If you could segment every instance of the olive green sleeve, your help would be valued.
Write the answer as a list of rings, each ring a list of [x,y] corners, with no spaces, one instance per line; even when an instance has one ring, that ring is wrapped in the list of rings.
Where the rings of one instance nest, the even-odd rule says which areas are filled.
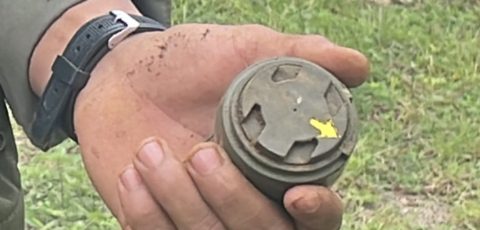
[[[141,13],[146,16],[156,20],[161,23],[165,26],[170,26],[171,22],[171,0],[132,0],[132,1]]]
[[[0,14],[2,19],[0,21],[0,83],[15,118],[29,136],[28,128],[30,125],[38,99],[34,94],[30,87],[28,77],[28,67],[31,54],[36,44],[50,24],[64,12],[73,5],[83,0],[0,0]]]

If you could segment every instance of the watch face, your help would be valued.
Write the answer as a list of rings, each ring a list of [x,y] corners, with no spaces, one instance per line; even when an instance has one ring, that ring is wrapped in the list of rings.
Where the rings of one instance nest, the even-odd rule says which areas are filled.
[[[310,62],[295,58],[283,57],[268,60],[255,64],[244,71],[237,77],[225,94],[217,116],[216,136],[235,163],[253,184],[271,198],[281,200],[286,189],[294,185],[308,183],[330,185],[339,177],[356,143],[356,113],[349,90],[331,74],[324,69]]]

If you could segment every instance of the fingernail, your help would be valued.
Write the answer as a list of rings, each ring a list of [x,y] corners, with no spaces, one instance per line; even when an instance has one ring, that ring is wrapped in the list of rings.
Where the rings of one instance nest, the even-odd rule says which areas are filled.
[[[196,153],[194,155],[191,159],[190,162],[192,166],[199,174],[203,175],[207,175],[213,172],[214,171],[223,164],[223,160],[215,148],[204,148],[202,149],[201,149]]]
[[[127,190],[127,191],[131,191],[136,189],[142,185],[142,181],[139,175],[133,167],[129,167],[122,173],[121,178],[121,182],[123,185]]]
[[[156,140],[152,140],[152,141],[145,143],[141,148],[138,154],[138,157],[141,163],[145,165],[148,168],[153,168],[161,164],[164,157],[164,151],[162,147]]]
[[[318,210],[319,206],[320,206],[320,202],[317,195],[309,194],[308,194],[298,199],[293,203],[293,207],[299,212],[304,213],[313,213]]]

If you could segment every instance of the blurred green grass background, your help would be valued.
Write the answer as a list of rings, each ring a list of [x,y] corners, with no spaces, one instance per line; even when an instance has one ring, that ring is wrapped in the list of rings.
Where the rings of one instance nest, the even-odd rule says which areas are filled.
[[[259,23],[287,33],[321,34],[340,44],[358,49],[367,55],[371,62],[372,70],[371,76],[366,84],[354,90],[355,101],[362,121],[360,140],[357,149],[336,188],[343,198],[346,209],[343,229],[480,229],[480,68],[480,0],[437,0],[395,1],[389,4],[379,4],[371,1],[345,0],[174,0],[174,23],[199,22],[230,24]],[[21,168],[26,196],[28,229],[118,229],[118,226],[92,187],[84,170],[78,148],[69,141],[44,154],[31,147],[17,126],[15,131],[21,155]]]

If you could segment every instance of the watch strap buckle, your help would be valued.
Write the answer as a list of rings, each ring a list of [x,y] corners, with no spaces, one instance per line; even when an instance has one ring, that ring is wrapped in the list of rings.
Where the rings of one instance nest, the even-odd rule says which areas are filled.
[[[116,10],[114,10],[109,13],[114,16],[115,16],[114,23],[121,21],[122,22],[127,26],[119,32],[111,36],[111,37],[108,41],[108,46],[111,50],[112,49],[131,34],[135,32],[138,28],[140,25],[140,23],[128,14],[122,11]]]

